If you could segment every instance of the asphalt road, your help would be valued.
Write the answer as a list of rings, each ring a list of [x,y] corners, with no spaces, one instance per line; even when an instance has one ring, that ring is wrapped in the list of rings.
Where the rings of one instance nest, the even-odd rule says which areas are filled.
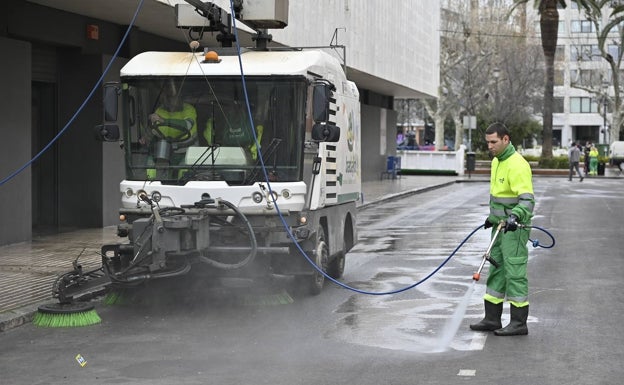
[[[620,384],[624,375],[624,351],[620,325],[624,311],[624,300],[620,294],[624,271],[624,238],[622,233],[624,180],[586,179],[581,183],[563,178],[535,178],[536,216],[533,224],[549,230],[557,240],[554,249],[530,248],[530,296],[529,336],[503,337],[469,331],[468,324],[481,318],[485,276],[475,285],[471,278],[488,243],[488,231],[478,229],[450,261],[428,280],[413,289],[394,295],[361,295],[329,283],[319,297],[296,296],[289,279],[279,279],[268,287],[231,281],[210,289],[200,280],[155,285],[148,293],[136,296],[123,305],[96,307],[103,320],[101,325],[70,329],[44,329],[29,324],[0,334],[0,384],[8,384],[292,384]],[[359,221],[360,242],[348,256],[344,282],[365,291],[378,292],[394,291],[416,283],[433,272],[482,221],[487,213],[488,187],[487,183],[461,183],[360,210]],[[551,240],[536,230],[531,237],[548,246]],[[82,367],[75,358],[78,354],[88,363]],[[459,322],[455,331],[452,320]]]

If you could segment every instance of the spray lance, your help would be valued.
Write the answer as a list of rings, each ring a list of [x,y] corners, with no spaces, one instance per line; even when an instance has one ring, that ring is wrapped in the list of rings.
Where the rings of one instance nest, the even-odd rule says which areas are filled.
[[[490,262],[494,267],[498,268],[499,264],[490,257],[490,253],[493,246],[501,230],[504,226],[505,221],[501,221],[497,227],[494,236],[493,236],[489,245],[486,251],[483,256],[482,260],[478,269],[473,275],[473,281],[479,281],[481,273],[484,267],[486,261]]]
[[[480,277],[482,271],[486,261],[490,262],[494,267],[498,268],[499,264],[491,258],[490,253],[493,246],[502,229],[505,227],[505,221],[501,221],[497,227],[495,232],[487,249],[483,256],[481,263],[477,271],[473,275],[473,281],[479,281]],[[543,232],[551,239],[552,243],[547,246],[540,244],[539,240],[535,239],[528,238],[534,248],[539,247],[548,249],[555,246],[555,239],[553,235],[548,231],[538,226],[530,226],[518,224],[518,228],[536,229]]]

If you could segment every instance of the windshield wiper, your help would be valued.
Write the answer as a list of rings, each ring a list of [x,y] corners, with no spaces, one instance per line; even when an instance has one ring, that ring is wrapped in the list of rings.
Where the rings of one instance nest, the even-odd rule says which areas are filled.
[[[199,166],[204,164],[208,159],[212,159],[211,163],[214,167],[214,160],[213,155],[215,151],[220,145],[209,145],[206,149],[197,159],[190,168],[184,175],[180,180],[182,182],[186,182],[196,177],[199,172]]]
[[[283,139],[277,138],[273,138],[270,143],[267,147],[266,151],[261,151],[262,156],[265,161],[266,166],[266,160],[270,159],[276,151],[278,147],[282,140]],[[255,181],[258,176],[260,172],[261,168],[260,169],[261,161],[259,156],[254,166],[254,167],[248,177],[244,180],[244,184]]]

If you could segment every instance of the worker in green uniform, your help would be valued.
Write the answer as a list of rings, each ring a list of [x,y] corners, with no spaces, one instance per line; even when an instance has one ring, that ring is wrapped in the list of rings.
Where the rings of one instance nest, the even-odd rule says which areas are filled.
[[[486,129],[485,137],[489,151],[492,157],[490,184],[490,213],[484,224],[485,229],[492,228],[492,236],[500,222],[503,227],[490,252],[490,256],[500,267],[490,265],[486,293],[484,297],[485,317],[478,323],[470,325],[471,330],[484,331],[493,331],[497,336],[528,335],[527,321],[529,310],[527,273],[529,229],[535,203],[534,199],[531,168],[528,163],[515,149],[511,142],[510,135],[505,125],[501,123],[494,123]],[[501,317],[505,299],[510,303],[511,321],[506,327],[502,328]]]

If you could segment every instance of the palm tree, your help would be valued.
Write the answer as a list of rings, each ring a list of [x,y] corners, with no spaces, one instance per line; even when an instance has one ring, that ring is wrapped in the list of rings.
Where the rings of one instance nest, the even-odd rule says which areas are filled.
[[[538,10],[540,17],[541,42],[544,55],[545,67],[545,79],[543,103],[543,138],[541,160],[548,160],[552,159],[552,133],[553,113],[554,91],[554,67],[555,55],[557,44],[559,20],[558,6],[565,8],[566,4],[565,0],[533,0],[535,8]],[[530,0],[514,0],[512,10],[523,4],[526,4]]]

